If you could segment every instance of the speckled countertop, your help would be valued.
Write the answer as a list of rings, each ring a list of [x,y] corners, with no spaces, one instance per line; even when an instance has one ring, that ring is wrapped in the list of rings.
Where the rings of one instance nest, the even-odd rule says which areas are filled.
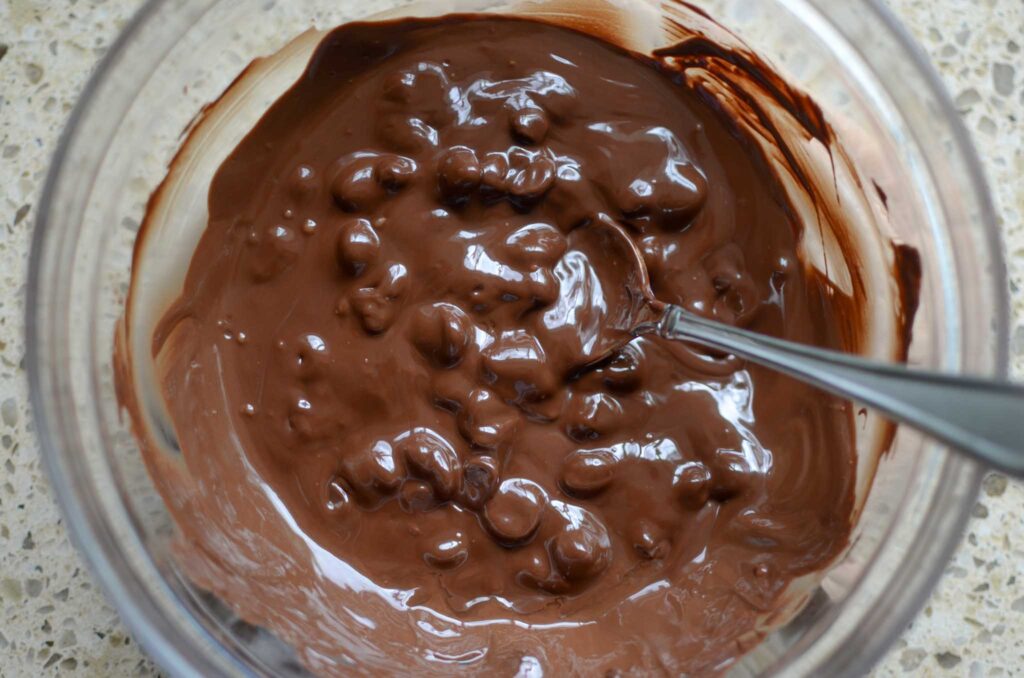
[[[157,673],[127,634],[68,541],[39,460],[29,412],[24,368],[23,309],[28,246],[43,177],[63,123],[93,66],[139,4],[140,0],[0,0],[0,467],[0,678],[54,674],[114,676]],[[1011,347],[1013,375],[1024,380],[1024,0],[888,0],[923,45],[941,73],[981,152],[1000,216],[1010,268],[1010,284],[1014,302]],[[1024,486],[995,473],[987,477],[962,544],[928,604],[876,669],[877,676],[916,675],[1000,676],[1024,673]]]

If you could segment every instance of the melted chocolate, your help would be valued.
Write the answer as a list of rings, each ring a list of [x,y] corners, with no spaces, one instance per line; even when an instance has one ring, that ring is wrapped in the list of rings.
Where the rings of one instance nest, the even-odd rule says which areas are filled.
[[[342,26],[323,39],[303,77],[276,103],[220,168],[209,192],[209,224],[194,254],[182,294],[153,338],[164,394],[188,468],[199,485],[170,503],[193,549],[191,575],[297,646],[307,664],[324,673],[348,674],[350,661],[372,670],[449,671],[453,662],[481,672],[529,666],[591,674],[608,670],[698,673],[724,667],[760,637],[759,624],[794,578],[822,567],[845,545],[850,529],[855,465],[849,405],[768,370],[658,339],[638,338],[613,358],[594,367],[590,348],[603,320],[609,261],[575,247],[576,234],[601,214],[624,224],[644,252],[656,295],[701,315],[805,343],[841,349],[855,342],[833,310],[832,290],[797,259],[799,228],[766,164],[729,122],[662,58],[645,57],[571,30],[515,18],[452,17]],[[273,498],[274,511],[238,507],[258,485]],[[230,531],[204,514],[227,505]],[[153,470],[169,493],[170,468]]]

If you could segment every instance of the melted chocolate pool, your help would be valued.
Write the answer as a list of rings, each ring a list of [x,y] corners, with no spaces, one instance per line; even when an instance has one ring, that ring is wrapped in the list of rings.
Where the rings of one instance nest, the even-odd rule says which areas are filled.
[[[594,338],[602,327],[609,263],[573,247],[577,232],[602,214],[623,224],[644,253],[657,297],[721,321],[819,346],[845,347],[826,281],[807,272],[795,250],[800,231],[768,167],[732,123],[665,63],[564,28],[509,18],[451,17],[341,26],[324,38],[302,78],[281,97],[220,168],[209,193],[209,224],[193,256],[181,298],[165,317],[154,341],[167,406],[196,489],[172,508],[193,546],[193,577],[296,645],[308,666],[325,673],[348,674],[350,661],[367,671],[511,671],[531,666],[552,671],[700,673],[723,667],[758,639],[758,621],[777,608],[787,583],[826,564],[847,542],[853,498],[854,456],[849,405],[757,366],[650,338],[638,338],[606,363],[589,366]],[[272,500],[260,509],[238,507],[262,491]]]

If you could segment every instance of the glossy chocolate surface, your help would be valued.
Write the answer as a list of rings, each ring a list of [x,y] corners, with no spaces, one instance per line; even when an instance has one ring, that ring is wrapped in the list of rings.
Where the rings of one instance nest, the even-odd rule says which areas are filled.
[[[341,26],[323,39],[303,77],[281,97],[220,168],[209,192],[209,224],[193,256],[183,292],[153,338],[164,395],[195,489],[175,509],[180,529],[199,546],[192,558],[196,580],[297,645],[306,663],[327,674],[347,674],[349,659],[369,673],[380,670],[511,672],[531,664],[549,671],[702,672],[722,667],[760,638],[757,626],[793,579],[822,567],[845,545],[850,528],[855,463],[849,405],[754,365],[649,338],[638,338],[607,362],[591,365],[616,261],[576,246],[580,231],[602,214],[622,224],[642,248],[656,296],[703,315],[773,335],[832,348],[849,346],[827,282],[807,271],[796,255],[800,229],[768,167],[723,112],[662,59],[640,56],[575,31],[514,18],[453,17]],[[243,494],[256,486],[272,501],[247,505]],[[229,511],[230,531],[205,518],[213,511]]]

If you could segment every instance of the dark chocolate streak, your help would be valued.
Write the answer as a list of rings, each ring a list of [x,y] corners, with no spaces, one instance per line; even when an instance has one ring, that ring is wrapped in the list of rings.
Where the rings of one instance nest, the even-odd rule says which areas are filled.
[[[577,230],[602,213],[624,224],[644,252],[657,297],[707,317],[831,349],[857,345],[837,293],[797,259],[800,230],[765,162],[720,107],[686,86],[677,69],[697,53],[733,58],[694,41],[647,58],[569,29],[519,19],[456,16],[339,27],[322,41],[301,79],[278,100],[219,169],[209,193],[209,223],[192,260],[181,297],[153,337],[164,394],[190,473],[200,479],[189,498],[172,501],[181,530],[204,560],[193,577],[296,645],[307,664],[325,674],[349,674],[348,659],[366,670],[511,672],[528,660],[554,671],[699,673],[722,669],[760,638],[758,621],[777,608],[790,581],[825,565],[845,546],[850,531],[855,463],[849,405],[762,368],[641,337],[612,360],[582,371],[604,314],[603,262],[574,248]],[[292,519],[238,507],[210,517],[253,471]],[[785,98],[814,135],[828,133],[819,108],[772,84],[775,78],[750,61],[738,64],[734,77],[757,77]],[[341,583],[322,569],[327,556],[367,578]],[[246,562],[287,563],[288,567],[239,570],[233,549],[244,551]]]

